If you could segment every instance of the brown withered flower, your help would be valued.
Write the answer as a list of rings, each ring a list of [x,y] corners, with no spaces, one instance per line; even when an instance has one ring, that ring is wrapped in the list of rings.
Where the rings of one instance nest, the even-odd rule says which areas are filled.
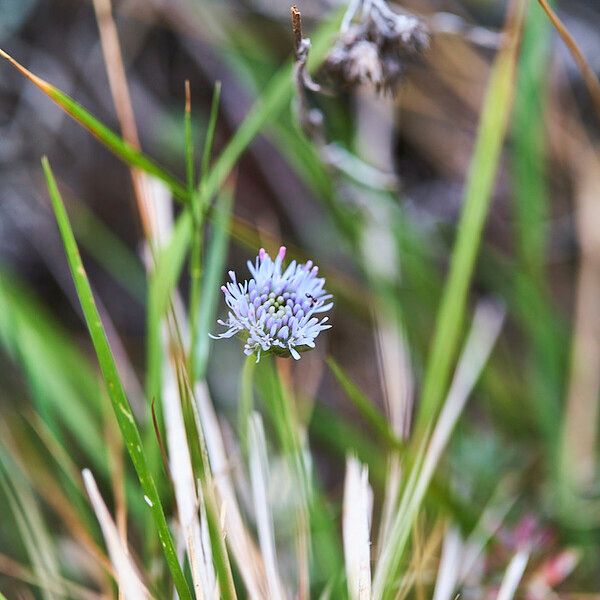
[[[372,84],[377,91],[394,95],[401,84],[405,66],[427,48],[429,43],[429,33],[423,22],[412,14],[392,11],[384,0],[363,0],[359,2],[353,2],[343,22],[339,38],[325,60],[325,70],[334,81],[342,85],[350,87],[366,84]]]

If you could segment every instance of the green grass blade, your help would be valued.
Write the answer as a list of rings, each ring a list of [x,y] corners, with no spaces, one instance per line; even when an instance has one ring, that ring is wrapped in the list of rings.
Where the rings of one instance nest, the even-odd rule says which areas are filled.
[[[214,88],[208,124],[204,144],[201,165],[201,177],[200,188],[208,175],[210,166],[210,159],[214,143],[221,93],[221,82],[217,81]]]
[[[548,82],[548,70],[551,26],[541,8],[536,4],[532,4],[529,9],[523,35],[512,128],[514,142],[511,165],[512,179],[515,192],[514,213],[516,217],[515,228],[517,235],[516,241],[521,261],[529,273],[541,278],[545,258],[546,246],[549,192],[546,181],[544,108]]]
[[[248,450],[248,425],[250,417],[254,408],[254,374],[256,363],[254,356],[248,356],[245,361],[241,376],[240,395],[237,418],[238,426],[238,436],[240,440],[240,447],[245,456],[247,456]]]
[[[206,183],[203,194],[206,199],[212,197],[222,185],[241,155],[267,122],[273,121],[291,101],[293,90],[292,65],[290,61],[276,73],[266,87],[261,97],[254,105],[234,135],[213,165],[212,169],[206,179]],[[323,61],[330,46],[331,38],[338,27],[341,13],[337,12],[334,17],[327,20],[311,37],[312,44],[309,63],[309,67],[314,69]]]
[[[296,415],[288,392],[285,388],[280,376],[274,357],[266,354],[256,366],[255,371],[255,378],[257,389],[262,399],[265,412],[276,434],[280,450],[286,456],[296,456],[300,451],[300,442],[296,422]]]
[[[517,245],[521,274],[515,278],[515,293],[528,314],[516,313],[529,340],[528,373],[529,394],[540,430],[550,442],[555,439],[560,418],[561,391],[564,387],[565,367],[569,360],[565,353],[565,342],[559,328],[560,323],[550,297],[545,267],[547,243],[549,232],[550,192],[547,181],[546,147],[548,142],[546,132],[546,111],[552,26],[540,6],[535,2],[529,7],[522,44],[517,92],[515,99],[511,172],[514,191],[515,239]]]
[[[3,444],[0,448],[0,486],[6,495],[14,520],[33,566],[34,571],[41,582],[45,582],[55,588],[56,592],[51,592],[49,588],[42,589],[42,594],[45,599],[50,600],[64,597],[64,592],[58,582],[60,575],[58,560],[53,542],[47,529],[37,502],[29,485],[25,482],[14,461],[9,456]]]
[[[206,505],[206,512],[210,538],[213,560],[220,588],[221,600],[236,600],[237,596],[233,579],[230,562],[222,530],[222,526],[218,517],[219,513],[217,507],[212,491],[205,492],[204,494]]]
[[[363,418],[367,421],[374,431],[378,433],[385,442],[393,447],[398,448],[402,446],[401,442],[393,433],[387,420],[373,404],[369,398],[356,386],[338,363],[331,356],[327,358],[327,363],[338,382],[344,390],[348,398],[359,412]]]
[[[121,239],[117,236],[82,202],[72,204],[72,214],[71,219],[73,230],[80,245],[126,290],[139,302],[144,303],[146,296],[146,282],[144,268],[139,258],[125,245]]]
[[[186,177],[187,190],[190,198],[193,192],[194,182],[195,177],[194,172],[194,145],[192,129],[191,110],[191,94],[189,81],[187,79],[185,85],[185,96],[184,127],[185,149]]]
[[[193,203],[194,217],[194,228],[190,260],[190,281],[189,318],[191,334],[190,356],[189,360],[190,370],[190,379],[195,381],[195,350],[200,332],[198,328],[201,302],[202,267],[202,253],[205,225],[205,217],[209,199],[204,197],[200,191],[191,195]],[[219,108],[221,87],[220,82],[216,82],[213,95],[207,131],[204,143],[199,187],[202,191],[208,172]]]
[[[434,336],[424,375],[423,388],[417,422],[417,430],[421,433],[436,415],[444,397],[460,339],[467,305],[467,297],[501,155],[504,138],[512,103],[518,47],[517,40],[509,40],[506,46],[499,52],[492,69],[482,111],[476,143],[464,195],[462,212],[450,265],[450,269],[443,293],[437,317]]]
[[[52,86],[48,86],[46,94],[70,116],[81,124],[112,152],[131,167],[135,167],[163,181],[172,193],[175,198],[181,201],[187,201],[187,190],[177,179],[140,151],[132,147],[119,136],[102,123],[75,101],[63,92]]]
[[[48,161],[45,157],[42,162],[49,192],[72,276],[111,402],[122,434],[152,515],[168,566],[180,598],[187,600],[192,599],[184,574],[178,561],[176,552],[156,486],[148,468],[142,446],[141,437],[123,387],[94,299],[93,295],[65,209]]]
[[[147,173],[156,177],[164,182],[176,198],[182,201],[186,201],[188,197],[186,188],[174,177],[143,153],[135,149],[102,123],[73,99],[53,85],[32,73],[0,48],[0,56],[6,60],[52,100],[67,114],[83,126],[112,152],[130,166],[138,168]]]
[[[220,289],[227,255],[231,217],[233,205],[233,191],[226,188],[217,202],[213,211],[212,232],[206,254],[205,268],[202,280],[202,285],[205,290],[197,317],[197,335],[194,350],[194,373],[196,380],[205,378],[211,341],[208,334],[212,331],[216,324],[216,315],[221,292]]]

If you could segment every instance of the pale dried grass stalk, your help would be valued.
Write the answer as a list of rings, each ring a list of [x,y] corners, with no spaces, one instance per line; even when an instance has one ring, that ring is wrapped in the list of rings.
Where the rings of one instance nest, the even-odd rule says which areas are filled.
[[[394,322],[381,316],[382,312],[378,311],[376,332],[377,362],[381,385],[384,392],[384,398],[387,415],[393,431],[399,439],[406,439],[410,432],[413,405],[414,383],[409,353],[401,322]],[[399,453],[391,453],[388,459],[382,514],[379,530],[378,555],[386,544],[398,501],[402,471]]]
[[[433,598],[433,600],[453,600],[453,595],[458,582],[458,576],[460,564],[463,556],[463,545],[461,536],[459,530],[455,527],[449,526],[445,532],[441,558],[438,570]]]
[[[93,0],[100,36],[102,49],[112,97],[123,137],[133,148],[140,149],[140,144],[125,71],[116,25],[112,13],[111,0]],[[148,201],[147,176],[138,169],[132,167],[130,171],[138,210],[146,239],[151,242],[154,238],[154,225],[156,221],[152,212],[152,207]]]
[[[514,597],[524,573],[530,555],[530,551],[528,548],[519,550],[513,557],[510,562],[505,573],[500,589],[498,593],[497,600],[512,600]]]
[[[165,422],[170,471],[172,476],[181,529],[186,545],[196,596],[199,600],[204,599],[210,600],[214,597],[217,586],[210,545],[206,548],[202,541],[202,533],[199,515],[199,502],[187,439],[178,387],[173,366],[168,358],[165,358],[163,373],[163,411]]]
[[[127,549],[122,543],[118,530],[101,496],[94,478],[90,470],[84,469],[82,473],[85,487],[98,520],[107,546],[108,552],[116,574],[116,580],[126,600],[147,600],[151,597],[140,577]]]
[[[399,439],[405,439],[409,436],[413,406],[414,383],[410,358],[405,335],[399,320],[385,319],[382,312],[378,311],[377,326],[377,361],[380,379],[384,394],[385,404],[389,420],[393,431]]]
[[[449,391],[424,454],[419,451],[406,487],[385,547],[382,551],[375,572],[373,588],[373,597],[377,599],[382,598],[396,563],[399,548],[403,551],[412,524],[456,423],[499,335],[505,314],[504,308],[495,303],[481,302],[476,309],[473,323],[462,353]]]
[[[235,560],[251,600],[259,600],[267,597],[267,588],[264,576],[265,571],[262,558],[243,521],[235,493],[222,435],[206,383],[202,380],[196,383],[194,390],[194,397],[201,429],[204,435],[207,450],[223,517],[223,525],[228,545]]]
[[[581,260],[578,273],[572,347],[571,368],[563,429],[563,475],[579,489],[592,485],[596,474],[599,400],[600,385],[600,304],[597,300],[600,296],[600,245],[598,191],[600,184],[600,162],[596,153],[585,145],[573,158],[578,164],[575,180],[577,184],[577,229],[581,252]]]
[[[400,456],[398,452],[392,452],[388,458],[383,505],[382,504],[381,520],[378,533],[377,558],[379,559],[383,550],[387,544],[398,505],[400,490],[400,486],[402,479],[402,468]]]
[[[369,600],[371,596],[370,531],[370,526],[372,502],[372,492],[368,482],[368,468],[352,457],[348,457],[346,464],[346,475],[344,489],[343,512],[343,542],[347,582],[349,595],[351,600]]]
[[[252,488],[256,523],[261,552],[264,560],[270,600],[283,600],[285,596],[279,573],[273,525],[273,519],[268,496],[268,489],[269,471],[265,436],[261,416],[257,413],[253,413],[249,418],[248,439],[250,476]]]

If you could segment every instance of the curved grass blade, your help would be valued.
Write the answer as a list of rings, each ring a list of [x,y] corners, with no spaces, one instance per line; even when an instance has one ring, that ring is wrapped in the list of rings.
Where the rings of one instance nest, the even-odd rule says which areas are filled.
[[[188,194],[184,185],[143,153],[133,147],[102,123],[72,98],[45,80],[35,75],[4,51],[0,49],[0,56],[6,60],[35,85],[70,116],[84,127],[111,151],[127,164],[140,169],[145,172],[158,178],[166,184],[177,199],[185,202],[188,198]]]
[[[42,163],[51,200],[73,279],[107,389],[118,423],[154,521],[164,554],[180,599],[193,600],[181,567],[178,561],[175,548],[156,486],[148,467],[143,449],[140,434],[122,384],[95,302],[63,202],[48,161],[44,156]]]
[[[369,424],[381,437],[387,443],[394,448],[401,448],[403,445],[393,432],[387,420],[373,404],[369,398],[355,385],[335,359],[331,356],[327,358],[327,363],[338,382],[342,387],[347,396],[362,416]]]

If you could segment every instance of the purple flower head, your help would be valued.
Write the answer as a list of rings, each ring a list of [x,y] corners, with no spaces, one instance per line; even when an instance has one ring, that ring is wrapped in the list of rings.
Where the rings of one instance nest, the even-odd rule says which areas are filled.
[[[228,272],[232,281],[221,287],[229,310],[227,321],[219,320],[219,324],[227,328],[226,332],[212,338],[218,339],[231,337],[239,333],[246,339],[244,354],[249,355],[256,353],[258,362],[262,353],[271,352],[281,356],[291,356],[298,361],[301,352],[315,347],[315,340],[321,331],[332,327],[327,323],[328,318],[319,316],[333,307],[332,296],[324,290],[325,279],[317,277],[318,269],[310,260],[302,265],[292,261],[282,273],[282,265],[286,251],[286,247],[281,247],[274,261],[262,247],[254,263],[248,261],[248,267],[252,277],[249,281],[238,282],[234,271]]]

